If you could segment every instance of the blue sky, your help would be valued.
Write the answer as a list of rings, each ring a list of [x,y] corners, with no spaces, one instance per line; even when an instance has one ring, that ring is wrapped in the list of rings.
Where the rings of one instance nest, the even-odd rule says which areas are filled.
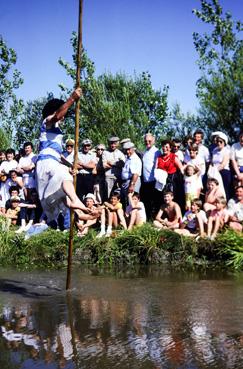
[[[192,14],[192,9],[200,6],[200,0],[83,0],[84,4],[83,15],[83,43],[90,57],[95,63],[97,75],[105,72],[124,72],[130,75],[144,71],[150,71],[154,88],[160,88],[164,85],[169,85],[169,101],[170,105],[176,102],[180,103],[183,111],[195,112],[198,104],[195,94],[196,89],[195,84],[200,75],[196,63],[197,55],[194,49],[192,35],[194,31],[201,33],[207,30],[206,26]],[[17,67],[22,73],[24,80],[24,84],[18,91],[18,95],[26,100],[30,100],[44,96],[51,91],[59,95],[58,82],[71,87],[71,80],[66,77],[64,69],[57,63],[60,56],[70,62],[72,51],[70,44],[71,31],[77,30],[78,14],[78,0],[14,0],[10,1],[2,0],[0,12],[0,32],[8,45],[16,50],[18,57]],[[243,4],[241,0],[220,0],[224,10],[232,13],[235,19],[242,18]]]

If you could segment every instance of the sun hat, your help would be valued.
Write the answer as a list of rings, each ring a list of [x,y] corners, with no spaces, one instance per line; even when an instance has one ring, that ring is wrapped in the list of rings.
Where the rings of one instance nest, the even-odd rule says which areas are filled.
[[[11,202],[20,202],[20,197],[18,196],[12,196],[10,199]]]
[[[226,146],[228,143],[228,138],[226,134],[222,132],[218,132],[217,137],[222,139],[223,141],[224,139]]]
[[[96,199],[94,194],[90,193],[89,193],[84,197],[84,201],[85,200],[89,198],[93,200],[94,202],[95,203],[96,203]]]

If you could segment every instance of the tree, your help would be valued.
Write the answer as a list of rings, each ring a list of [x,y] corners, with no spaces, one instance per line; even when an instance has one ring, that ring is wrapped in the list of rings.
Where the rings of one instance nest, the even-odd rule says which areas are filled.
[[[163,134],[164,136],[172,138],[178,138],[182,140],[187,136],[191,134],[198,128],[202,129],[207,136],[207,131],[202,121],[198,115],[187,113],[186,114],[182,113],[180,105],[177,103],[174,104],[165,121],[165,128]]]
[[[11,143],[15,124],[15,119],[23,105],[22,101],[17,99],[14,91],[23,83],[20,72],[12,67],[16,64],[17,58],[16,52],[11,48],[9,48],[0,34],[0,125],[5,132],[5,134],[7,137],[7,142]]]
[[[231,14],[227,12],[224,14],[218,0],[205,1],[201,0],[201,10],[194,9],[193,12],[200,20],[212,26],[212,32],[201,35],[194,33],[193,36],[194,44],[199,56],[198,64],[202,74],[201,78],[197,82],[197,95],[200,101],[201,107],[200,113],[202,118],[208,125],[211,130],[216,130],[221,129],[227,132],[232,137],[234,137],[236,128],[242,126],[242,118],[243,74],[243,43],[239,36],[242,31],[242,23],[233,21]]]
[[[144,133],[149,131],[157,133],[162,129],[167,112],[167,105],[168,87],[164,86],[162,91],[153,89],[150,75],[146,72],[132,78],[120,73],[113,75],[106,73],[95,78],[95,67],[93,62],[88,58],[86,53],[83,51],[82,63],[81,67],[82,71],[81,85],[83,90],[83,96],[81,99],[81,117],[80,138],[88,137],[96,143],[104,141],[110,135],[117,135],[122,138],[129,137],[137,144],[141,143],[141,139]],[[74,52],[73,55],[73,66],[61,59],[59,61],[75,84],[75,73],[77,42],[77,37],[74,32],[71,40]],[[60,86],[65,97],[71,92],[61,84]],[[73,132],[73,125],[70,123],[68,133]]]

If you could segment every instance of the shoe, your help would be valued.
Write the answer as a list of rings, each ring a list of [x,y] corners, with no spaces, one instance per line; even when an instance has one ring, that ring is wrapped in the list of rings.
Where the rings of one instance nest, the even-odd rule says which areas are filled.
[[[107,231],[105,235],[106,238],[107,236],[107,238],[111,236],[112,235],[112,231]]]
[[[19,234],[25,231],[25,226],[21,226],[17,231],[14,232],[17,234]]]
[[[96,238],[101,238],[105,236],[106,234],[106,232],[105,231],[101,231],[97,234]]]

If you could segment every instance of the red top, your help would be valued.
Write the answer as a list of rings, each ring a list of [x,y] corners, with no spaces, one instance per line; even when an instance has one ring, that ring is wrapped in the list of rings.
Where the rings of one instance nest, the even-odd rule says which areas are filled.
[[[158,161],[157,168],[165,170],[168,174],[173,174],[177,171],[177,167],[175,163],[175,160],[176,156],[174,153],[170,153],[170,154],[166,156],[162,156],[162,155],[158,157]]]

